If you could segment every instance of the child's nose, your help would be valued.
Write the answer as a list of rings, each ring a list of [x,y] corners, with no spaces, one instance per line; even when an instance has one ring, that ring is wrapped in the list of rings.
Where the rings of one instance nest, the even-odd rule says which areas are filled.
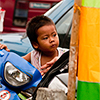
[[[54,38],[52,37],[50,37],[50,42],[53,42],[54,40]]]

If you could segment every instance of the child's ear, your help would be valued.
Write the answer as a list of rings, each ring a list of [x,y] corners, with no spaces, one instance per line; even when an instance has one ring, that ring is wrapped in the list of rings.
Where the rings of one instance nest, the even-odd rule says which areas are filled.
[[[32,42],[33,47],[36,49],[38,49],[38,43],[34,42]]]

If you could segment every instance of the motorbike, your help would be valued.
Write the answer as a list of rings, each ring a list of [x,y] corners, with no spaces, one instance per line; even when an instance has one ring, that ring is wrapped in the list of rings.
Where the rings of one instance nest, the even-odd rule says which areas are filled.
[[[24,100],[28,98],[28,99],[31,98],[32,100],[32,96],[31,93],[35,87],[39,84],[42,79],[42,77],[39,71],[33,66],[28,62],[21,57],[16,54],[12,52],[8,52],[3,49],[1,50],[0,48],[0,100],[19,100],[24,99]]]
[[[69,55],[69,51],[64,53],[54,64],[50,69],[45,75],[46,76],[42,77],[39,71],[35,67],[18,55],[12,52],[8,52],[3,49],[0,49],[0,100],[30,100],[34,100],[36,99],[37,91],[39,87],[50,87],[48,86],[52,87],[51,81],[52,83],[55,78],[56,77],[61,80],[61,84],[63,84],[66,91],[67,91],[67,88],[68,82],[64,81],[65,80],[69,80],[68,79],[66,76],[67,73],[68,75],[68,69]],[[65,73],[64,78],[65,76],[64,80],[63,81],[62,79],[63,75],[61,74]],[[49,85],[51,84],[51,86]]]

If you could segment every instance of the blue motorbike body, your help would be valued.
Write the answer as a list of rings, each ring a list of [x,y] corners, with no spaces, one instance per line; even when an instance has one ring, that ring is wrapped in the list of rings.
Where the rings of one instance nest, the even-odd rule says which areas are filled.
[[[3,84],[2,84],[0,80],[0,100],[20,100],[20,99],[16,92],[13,91]]]
[[[28,62],[18,55],[12,52],[8,52],[3,49],[1,50],[0,48],[0,78],[1,76],[0,84],[3,86],[0,88],[0,92],[4,90],[5,90],[9,91],[8,93],[8,95],[10,91],[10,93],[12,95],[13,93],[13,96],[10,96],[12,98],[14,97],[17,98],[17,94],[13,91],[8,88],[7,86],[8,86],[14,89],[24,90],[28,89],[32,87],[37,87],[37,86],[40,82],[42,79],[42,77],[39,71],[33,66]],[[31,81],[30,82],[25,84],[21,86],[13,86],[6,81],[4,75],[5,65],[8,61],[9,62],[22,72],[24,73],[31,78]],[[10,99],[13,100],[19,100],[21,99]],[[3,100],[2,98],[1,100]]]

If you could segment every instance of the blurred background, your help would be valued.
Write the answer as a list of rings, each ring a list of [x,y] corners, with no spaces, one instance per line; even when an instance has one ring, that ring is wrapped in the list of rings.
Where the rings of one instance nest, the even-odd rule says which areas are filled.
[[[25,28],[27,21],[31,20],[29,19],[35,16],[43,14],[52,7],[60,1],[62,0],[0,0],[0,7],[1,7],[5,10],[6,10],[5,16],[4,19],[4,27],[3,32],[25,32]]]

